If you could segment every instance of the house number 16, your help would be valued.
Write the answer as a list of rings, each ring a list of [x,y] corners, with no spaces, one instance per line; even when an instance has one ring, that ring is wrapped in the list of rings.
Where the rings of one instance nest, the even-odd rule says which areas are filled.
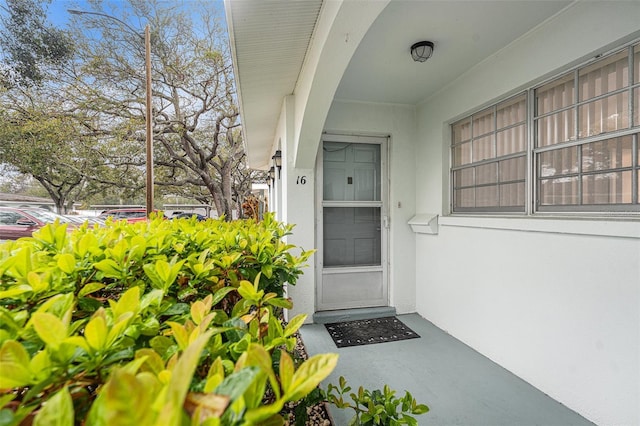
[[[306,176],[298,176],[296,180],[296,184],[301,185],[305,185],[307,181],[306,178]]]

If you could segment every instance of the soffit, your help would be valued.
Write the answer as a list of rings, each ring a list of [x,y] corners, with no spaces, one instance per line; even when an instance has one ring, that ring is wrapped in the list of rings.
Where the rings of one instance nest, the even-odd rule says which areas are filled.
[[[234,61],[236,83],[238,88],[245,143],[249,165],[253,168],[268,168],[269,155],[273,149],[272,145],[284,97],[293,94],[313,33],[322,5],[322,0],[289,1],[273,0],[250,1],[240,0],[226,0],[225,6]]]

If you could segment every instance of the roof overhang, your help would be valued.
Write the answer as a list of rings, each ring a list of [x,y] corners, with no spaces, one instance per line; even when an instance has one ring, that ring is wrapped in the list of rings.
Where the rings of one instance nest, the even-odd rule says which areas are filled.
[[[239,1],[225,0],[225,8],[235,73],[236,84],[243,127],[245,148],[249,167],[256,169],[269,169],[271,156],[277,147],[273,146],[276,128],[285,97],[294,93],[295,89],[323,4],[322,0],[291,1],[287,0],[259,1]]]

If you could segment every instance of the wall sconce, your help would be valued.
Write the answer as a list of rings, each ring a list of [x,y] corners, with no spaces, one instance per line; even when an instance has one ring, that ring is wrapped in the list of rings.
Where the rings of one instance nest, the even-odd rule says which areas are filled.
[[[434,43],[429,41],[421,41],[412,45],[410,50],[411,52],[411,56],[415,62],[424,62],[432,56],[434,49]]]
[[[277,167],[278,171],[278,178],[280,179],[282,163],[282,158],[281,151],[277,150],[272,158],[274,162],[275,167]]]
[[[274,183],[275,177],[275,168],[273,165],[268,172],[268,175],[272,183]]]

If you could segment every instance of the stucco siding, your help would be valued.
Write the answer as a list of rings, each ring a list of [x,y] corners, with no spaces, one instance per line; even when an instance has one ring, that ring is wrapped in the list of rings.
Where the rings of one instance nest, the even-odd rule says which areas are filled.
[[[564,404],[598,424],[609,425],[640,425],[640,238],[615,235],[589,235],[589,226],[607,226],[607,221],[584,226],[576,233],[559,233],[554,230],[544,231],[487,229],[480,226],[460,226],[453,217],[441,225],[437,236],[416,235],[416,296],[418,313]],[[448,123],[503,96],[526,88],[566,66],[584,60],[638,34],[640,2],[616,2],[605,4],[579,2],[466,73],[463,77],[428,100],[418,110],[418,142],[416,148],[416,211],[448,214]],[[637,229],[638,222],[628,221],[628,229]]]
[[[438,237],[418,236],[415,248],[421,260],[417,262],[417,311],[437,325],[559,401],[599,424],[638,425],[640,361],[639,266],[640,241],[633,239],[494,230],[441,226]]]

